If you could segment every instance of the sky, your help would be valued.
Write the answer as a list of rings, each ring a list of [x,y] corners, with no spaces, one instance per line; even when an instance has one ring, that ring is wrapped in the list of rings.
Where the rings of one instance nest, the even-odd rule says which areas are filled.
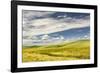
[[[23,45],[39,45],[43,44],[41,45],[52,43],[54,41],[55,41],[54,43],[62,42],[66,40],[66,41],[69,40],[73,40],[77,39],[86,38],[86,39],[90,37],[90,14],[88,13],[78,13],[72,12],[74,13],[70,12],[58,12],[44,11],[40,11],[28,10],[24,10],[22,11],[23,25],[22,23],[23,27]]]

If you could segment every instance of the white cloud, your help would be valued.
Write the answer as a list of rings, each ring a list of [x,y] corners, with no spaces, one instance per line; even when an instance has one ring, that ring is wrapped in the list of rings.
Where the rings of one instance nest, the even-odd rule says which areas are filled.
[[[43,35],[41,39],[44,40],[48,40],[50,37],[47,35]]]
[[[33,11],[29,10],[31,11],[27,10],[23,10],[23,15],[24,21],[27,21],[33,19],[31,18],[40,17],[46,17],[54,13],[56,12],[47,12],[43,11],[45,12],[41,11]]]
[[[64,20],[67,20],[67,18],[65,19],[57,20],[53,18],[43,18],[45,19],[41,19],[33,20],[31,24],[28,24],[28,26],[26,24],[26,28],[24,24],[24,27],[25,29],[30,30],[25,33],[27,35],[33,36],[31,35],[36,35],[47,34],[56,32],[60,31],[67,30],[75,28],[78,28],[85,27],[89,26],[89,20],[83,19],[72,19],[72,22],[68,22]],[[27,27],[29,26],[33,27],[34,28]]]
[[[63,15],[64,16],[60,15],[56,17],[61,18],[63,17],[63,18],[67,17],[67,14]]]
[[[28,17],[33,16],[39,17],[49,15],[54,13],[56,12],[52,12],[40,11],[34,11],[24,10],[23,13],[24,13],[24,17]]]
[[[63,40],[65,38],[62,36],[60,36],[60,39]]]
[[[67,16],[67,14],[65,15],[60,15],[57,17],[61,19],[57,19],[49,16],[53,14],[56,12],[43,12],[39,11],[41,12],[37,11],[24,11],[23,16],[23,38],[24,44],[29,44],[29,45],[33,43],[31,42],[43,42],[43,40],[50,42],[51,42],[55,41],[53,40],[60,41],[64,40],[64,37],[62,36],[55,37],[47,35],[48,34],[61,31],[72,29],[77,28],[85,27],[89,26],[90,22],[90,20],[89,16],[83,17],[85,18],[80,17],[82,18],[76,18],[78,19],[71,17]],[[44,35],[40,37],[38,37],[36,36],[39,35]],[[42,18],[38,18],[38,19],[35,17],[44,17]]]

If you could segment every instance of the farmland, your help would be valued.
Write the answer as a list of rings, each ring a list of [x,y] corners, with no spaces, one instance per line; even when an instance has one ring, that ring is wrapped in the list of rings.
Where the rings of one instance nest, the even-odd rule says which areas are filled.
[[[71,42],[66,42],[54,45],[47,45],[35,46],[37,45],[31,46],[24,46],[22,50],[22,61],[25,62],[32,62],[47,61],[57,61],[72,60],[76,60],[85,59],[89,59],[90,57],[90,41],[88,40],[79,40]]]

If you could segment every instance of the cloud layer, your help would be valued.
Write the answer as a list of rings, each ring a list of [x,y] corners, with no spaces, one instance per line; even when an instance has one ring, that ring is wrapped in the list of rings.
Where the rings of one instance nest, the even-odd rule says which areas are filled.
[[[28,39],[33,37],[33,36],[35,37],[39,35],[45,35],[43,36],[47,38],[50,37],[46,35],[49,34],[62,31],[67,30],[78,28],[88,27],[90,24],[90,15],[87,13],[77,13],[61,12],[57,12],[41,11],[33,11],[23,10],[23,38],[24,40],[28,40]],[[35,41],[37,38],[34,38]],[[31,40],[33,40],[32,38]]]
[[[89,20],[89,16],[86,16],[82,18],[77,18],[77,19],[72,16],[70,17],[71,16],[67,16],[67,12],[65,15],[59,15],[55,18],[52,16],[51,18],[50,16],[56,13],[57,15],[57,12],[47,12],[33,11],[23,11],[23,27],[24,31],[23,29],[23,35],[31,35],[29,36],[33,35],[37,35],[44,34],[52,33],[65,30],[76,28],[84,27],[89,26],[89,22],[90,24]],[[82,15],[81,13],[80,17]],[[60,13],[59,11],[58,14]],[[56,19],[59,18],[61,19]]]

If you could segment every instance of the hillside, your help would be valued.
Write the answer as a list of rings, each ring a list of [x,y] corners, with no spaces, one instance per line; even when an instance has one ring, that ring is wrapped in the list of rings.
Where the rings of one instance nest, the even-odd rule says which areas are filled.
[[[88,40],[78,40],[80,41],[76,41],[67,43],[63,43],[55,45],[49,45],[41,46],[37,46],[23,47],[23,54],[22,52],[23,60],[22,58],[23,62],[32,62],[47,61],[58,61],[63,60],[61,61],[66,60],[74,60],[85,59],[89,59],[90,57],[90,41]]]

